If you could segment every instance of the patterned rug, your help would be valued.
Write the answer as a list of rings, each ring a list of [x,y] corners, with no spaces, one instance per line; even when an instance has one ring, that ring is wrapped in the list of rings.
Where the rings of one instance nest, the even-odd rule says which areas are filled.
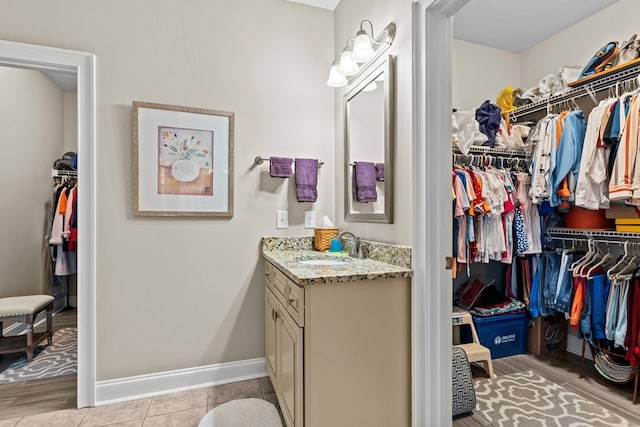
[[[38,346],[34,353],[34,358],[32,362],[27,361],[26,354],[12,364],[5,370],[0,373],[0,384],[10,383],[52,377],[77,373],[77,328],[65,328],[54,332],[52,345],[46,347],[46,341],[43,341],[45,345]]]
[[[496,426],[523,427],[546,426],[571,427],[606,426],[630,426],[629,422],[588,400],[532,372],[528,371],[499,377],[494,379],[482,379],[475,382],[475,389],[477,400],[476,411]]]

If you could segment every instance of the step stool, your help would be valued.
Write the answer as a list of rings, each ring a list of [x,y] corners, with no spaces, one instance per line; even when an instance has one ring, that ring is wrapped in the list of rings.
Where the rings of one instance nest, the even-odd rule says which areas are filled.
[[[494,378],[492,362],[490,349],[482,345],[480,342],[472,320],[472,316],[469,312],[458,307],[453,307],[452,316],[453,338],[453,345],[464,350],[470,363],[478,362],[482,362],[485,370],[488,374],[490,378]],[[470,325],[473,342],[469,343],[460,344],[459,329],[461,325]]]

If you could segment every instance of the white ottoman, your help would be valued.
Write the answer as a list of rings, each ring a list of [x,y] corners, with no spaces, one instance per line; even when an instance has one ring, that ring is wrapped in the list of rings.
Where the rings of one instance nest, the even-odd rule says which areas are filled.
[[[199,427],[283,427],[276,407],[272,404],[262,399],[254,398],[234,400],[220,405],[208,412],[200,421]]]
[[[26,351],[28,361],[33,361],[33,352],[38,343],[47,337],[49,346],[52,341],[52,313],[54,297],[47,295],[27,295],[29,296],[10,297],[0,298],[0,353],[9,353],[21,351]],[[12,336],[3,336],[3,320],[14,320],[26,323],[27,330],[26,335]],[[34,319],[42,310],[46,310],[47,322],[47,331],[39,333],[34,333],[33,328]]]

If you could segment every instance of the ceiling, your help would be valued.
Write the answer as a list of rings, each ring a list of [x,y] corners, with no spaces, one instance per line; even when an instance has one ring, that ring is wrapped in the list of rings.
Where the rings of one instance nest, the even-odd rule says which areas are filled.
[[[515,53],[520,53],[620,0],[538,0],[534,2],[530,0],[475,0],[470,2],[457,13],[454,18],[454,38]]]
[[[75,73],[67,73],[48,70],[46,71],[40,71],[56,84],[65,92],[77,92],[77,77]]]
[[[333,11],[340,1],[341,0],[290,0],[288,1],[304,4],[321,8],[331,10]]]
[[[515,53],[520,53],[620,0],[472,0],[454,16],[454,38]],[[288,0],[294,2],[331,10],[334,10],[340,0]]]

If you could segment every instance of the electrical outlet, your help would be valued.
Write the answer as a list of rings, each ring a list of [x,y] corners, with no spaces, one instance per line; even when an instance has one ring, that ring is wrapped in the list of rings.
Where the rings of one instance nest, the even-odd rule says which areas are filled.
[[[315,211],[305,211],[305,219],[304,228],[315,228],[316,224],[316,215]]]
[[[288,211],[284,211],[278,210],[277,213],[277,221],[276,228],[280,229],[284,229],[288,228]]]

